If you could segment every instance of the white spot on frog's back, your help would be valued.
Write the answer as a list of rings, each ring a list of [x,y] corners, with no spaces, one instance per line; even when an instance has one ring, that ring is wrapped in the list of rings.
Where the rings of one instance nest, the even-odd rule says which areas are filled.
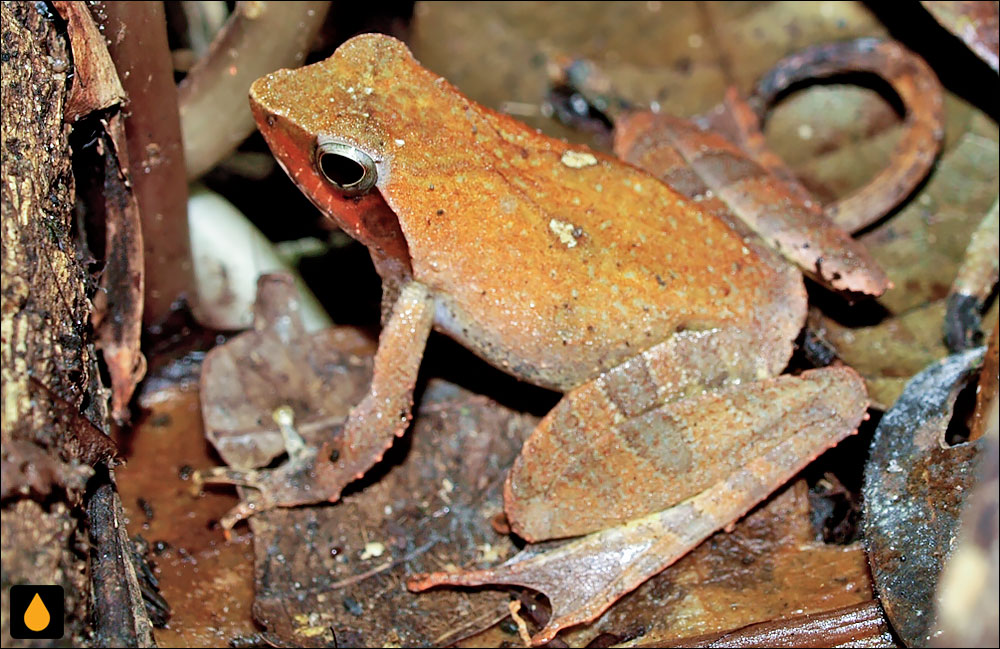
[[[578,243],[577,237],[581,234],[579,228],[570,223],[553,218],[549,223],[549,229],[559,238],[560,242],[568,248],[574,248]]]
[[[561,157],[561,163],[570,168],[578,169],[596,165],[598,162],[597,158],[592,153],[584,151],[580,151],[566,150]]]

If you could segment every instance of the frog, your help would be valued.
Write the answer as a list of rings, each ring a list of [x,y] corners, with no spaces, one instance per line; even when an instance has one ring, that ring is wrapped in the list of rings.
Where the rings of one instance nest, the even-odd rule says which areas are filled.
[[[264,76],[250,87],[250,103],[256,122],[280,166],[319,210],[367,248],[383,284],[383,320],[369,392],[351,412],[341,432],[294,470],[315,476],[307,497],[271,498],[266,507],[339,499],[344,486],[365,475],[408,428],[421,358],[432,329],[449,336],[490,364],[523,381],[564,394],[528,438],[504,485],[504,510],[511,530],[530,543],[567,538],[550,553],[528,550],[497,569],[413,577],[414,591],[446,584],[519,583],[548,592],[554,615],[532,642],[545,643],[564,627],[593,619],[620,597],[712,533],[738,518],[823,451],[855,431],[869,405],[864,383],[850,367],[828,367],[782,376],[808,312],[803,276],[747,230],[726,221],[636,166],[577,144],[554,139],[475,102],[417,62],[405,44],[387,35],[365,34],[347,40],[325,61]],[[582,553],[600,562],[586,601],[561,601],[529,569],[540,565],[551,582]],[[669,536],[671,558],[650,555]],[[257,472],[247,485],[261,488],[266,480]]]

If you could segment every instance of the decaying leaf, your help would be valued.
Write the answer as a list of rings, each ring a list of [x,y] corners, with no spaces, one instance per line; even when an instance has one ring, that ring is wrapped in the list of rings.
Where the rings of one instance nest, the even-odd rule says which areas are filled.
[[[861,605],[873,599],[864,551],[858,542],[845,546],[829,545],[817,540],[810,521],[810,504],[806,480],[798,480],[776,494],[763,505],[736,524],[731,532],[717,532],[685,557],[622,598],[592,623],[563,631],[559,637],[571,646],[585,646],[598,639],[619,643],[627,642],[654,646],[672,643],[686,644],[682,639],[705,634],[722,633],[748,625],[787,617],[798,613],[815,614],[845,606]]]
[[[955,399],[969,376],[980,366],[985,349],[977,348],[945,359],[932,365],[911,380],[894,406],[882,419],[875,433],[865,475],[864,498],[864,521],[865,541],[879,598],[897,634],[909,646],[927,645],[935,621],[934,594],[942,565],[951,551],[961,509],[975,477],[975,459],[982,445],[979,441],[949,446],[945,439]]]
[[[103,210],[105,233],[105,262],[101,280],[101,290],[95,298],[92,319],[112,384],[112,412],[117,421],[127,421],[129,403],[136,386],[145,374],[146,362],[140,348],[145,280],[143,241],[144,235],[140,219],[139,206],[131,186],[126,138],[121,114],[114,114],[104,123],[106,133],[101,135],[104,145],[97,150],[103,164],[103,179],[94,178],[91,206]]]
[[[973,233],[964,258],[948,295],[948,311],[945,322],[945,337],[951,351],[959,352],[975,345],[982,336],[980,329],[982,310],[997,283],[998,278],[1000,247],[1000,198],[995,202]]]
[[[933,15],[938,22],[961,40],[995,71],[998,71],[998,55],[1000,51],[998,32],[1000,28],[1000,14],[996,1],[950,1],[922,0],[921,4]]]
[[[845,327],[814,308],[810,314],[809,327],[833,347],[838,358],[855,369],[865,378],[873,405],[884,410],[889,408],[902,392],[907,381],[931,363],[948,355],[941,331],[946,309],[945,300],[937,300],[926,305],[912,309],[900,315],[887,318],[878,324],[868,327]]]
[[[507,3],[498,5],[442,2],[418,4],[414,18],[412,44],[417,57],[429,68],[449,79],[474,100],[511,114],[549,134],[600,146],[600,139],[569,129],[548,117],[549,78],[545,63],[567,56],[595,62],[614,84],[605,94],[637,107],[657,106],[662,112],[685,117],[707,110],[721,99],[727,87],[734,85],[746,93],[761,74],[783,56],[814,43],[866,36],[885,36],[885,30],[866,7],[855,3],[830,3],[817,12],[815,5],[788,3],[580,3],[571,13],[557,3]]]
[[[459,565],[494,562],[516,552],[510,538],[492,530],[489,519],[501,511],[502,482],[507,468],[536,422],[533,417],[518,414],[451,385],[435,381],[429,385],[417,409],[414,429],[390,453],[388,469],[373,483],[334,506],[274,510],[251,518],[256,550],[257,601],[254,608],[257,620],[268,628],[268,635],[281,644],[326,646],[335,639],[341,646],[443,646],[488,626],[507,615],[507,596],[501,593],[440,590],[425,598],[409,594],[402,584],[407,574]]]
[[[823,451],[855,431],[868,406],[859,377],[847,368],[814,371],[796,378],[783,377],[689,398],[690,403],[675,402],[666,406],[679,420],[665,437],[664,447],[688,438],[687,428],[709,431],[713,410],[742,409],[747,431],[771,429],[771,440],[760,447],[748,444],[740,466],[692,487],[700,492],[677,494],[684,502],[625,524],[569,541],[530,546],[497,568],[464,572],[442,572],[412,577],[408,587],[418,591],[445,584],[469,586],[487,584],[522,585],[545,593],[552,604],[552,615],[544,629],[531,638],[534,645],[549,642],[563,628],[593,620],[626,593],[670,565],[718,529],[731,524]],[[781,403],[774,391],[775,384],[801,380],[800,392],[788,403]],[[576,503],[563,497],[555,511],[572,511]],[[710,456],[713,445],[703,439],[701,444]],[[746,400],[757,402],[757,406],[748,408]]]
[[[94,21],[86,4],[82,2],[58,1],[52,4],[66,22],[73,55],[74,67],[70,91],[65,110],[65,121],[73,122],[90,113],[119,104],[125,99],[125,92],[121,85],[103,37]]]
[[[997,141],[966,133],[954,149],[943,156],[935,172],[913,201],[883,225],[860,237],[871,253],[885,269],[894,286],[879,299],[880,303],[896,314],[946,296],[955,277],[973,232],[996,199],[998,180],[1000,176],[999,153]]]
[[[308,441],[321,441],[343,422],[350,408],[364,393],[364,387],[370,377],[373,342],[350,328],[329,329],[311,335],[306,332],[298,316],[298,296],[291,278],[285,275],[265,275],[260,278],[254,329],[237,336],[206,354],[201,379],[202,409],[207,437],[227,464],[240,470],[264,467],[286,450],[280,426],[272,419],[272,413],[281,406],[292,406],[295,429]]]
[[[335,470],[328,456],[319,457],[326,444],[337,437],[351,407],[364,396],[372,371],[373,342],[351,329],[329,329],[308,335],[298,314],[298,296],[292,279],[286,275],[264,275],[259,279],[254,329],[215,348],[206,356],[201,379],[202,405],[207,437],[232,469],[221,469],[203,476],[207,482],[229,482],[257,488],[261,502],[245,503],[222,521],[227,528],[253,511],[278,503],[289,505],[328,501],[335,490],[339,495],[340,479],[329,481]],[[290,458],[273,471],[259,470],[287,450]]]

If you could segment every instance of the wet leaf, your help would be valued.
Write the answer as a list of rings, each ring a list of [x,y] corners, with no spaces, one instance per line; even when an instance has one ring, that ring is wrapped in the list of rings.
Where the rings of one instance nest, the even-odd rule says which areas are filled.
[[[955,399],[969,376],[981,364],[985,348],[978,349],[952,356],[932,365],[911,380],[894,406],[882,419],[875,433],[865,474],[864,499],[864,520],[865,542],[878,595],[895,631],[908,646],[922,646],[928,643],[934,620],[934,595],[942,565],[951,551],[966,493],[970,492],[975,475],[975,459],[983,444],[974,441],[950,447],[945,439]]]
[[[220,522],[227,529],[256,511],[336,500],[345,482],[329,449],[331,442],[339,437],[351,408],[364,396],[372,371],[373,342],[352,328],[332,328],[308,335],[299,314],[299,297],[291,276],[278,274],[260,276],[253,329],[210,351],[204,362],[201,383],[203,417],[207,436],[230,467],[198,474],[198,479],[210,483],[230,483],[253,488],[244,492],[245,500]],[[285,452],[289,456],[274,469],[260,469]]]
[[[444,384],[428,390],[412,437],[399,441],[367,487],[333,507],[281,509],[259,514],[251,520],[257,551],[257,618],[277,642],[295,644],[442,644],[490,625],[506,615],[506,597],[493,592],[474,596],[458,592],[441,592],[424,601],[407,593],[400,580],[408,571],[495,560],[514,553],[510,540],[489,529],[488,520],[500,510],[503,475],[536,420],[515,414]],[[306,337],[297,316],[295,289],[289,278],[268,276],[261,280],[255,328],[208,354],[202,376],[203,407],[213,443],[229,461],[253,468],[269,463],[294,438],[283,426],[301,431],[303,448],[289,448],[289,459],[272,471],[224,470],[206,473],[207,479],[243,475],[231,481],[256,487],[244,490],[246,501],[237,511],[245,515],[279,501],[283,505],[326,501],[324,474],[312,470],[316,450],[339,435],[348,411],[362,398],[371,375],[373,344],[350,329],[339,328]],[[290,408],[289,424],[270,414]]]

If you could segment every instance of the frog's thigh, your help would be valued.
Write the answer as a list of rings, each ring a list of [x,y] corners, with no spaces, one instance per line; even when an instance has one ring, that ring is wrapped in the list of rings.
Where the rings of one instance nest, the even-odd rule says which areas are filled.
[[[662,405],[684,397],[778,374],[783,369],[791,352],[790,340],[782,346],[762,344],[760,338],[747,330],[731,328],[679,332],[595,378],[569,391],[541,422],[525,444],[508,478],[505,496],[507,513],[521,535],[530,534],[532,538],[549,538],[552,526],[537,524],[543,513],[527,514],[545,506],[533,502],[544,499],[553,484],[580,485],[581,489],[590,489],[586,473],[599,480],[599,472],[605,461],[594,456],[596,441],[625,422]],[[683,457],[674,461],[673,472],[679,471]]]
[[[505,507],[514,531],[530,540],[585,534],[665,509],[707,488],[803,429],[820,426],[835,432],[856,426],[868,405],[864,385],[852,370],[809,372],[800,377],[784,376],[711,390],[694,395],[663,399],[651,407],[629,410],[618,405],[622,395],[599,387],[604,376],[568,394],[533,432],[510,472],[505,491]],[[637,379],[625,392],[630,395],[652,391]]]

